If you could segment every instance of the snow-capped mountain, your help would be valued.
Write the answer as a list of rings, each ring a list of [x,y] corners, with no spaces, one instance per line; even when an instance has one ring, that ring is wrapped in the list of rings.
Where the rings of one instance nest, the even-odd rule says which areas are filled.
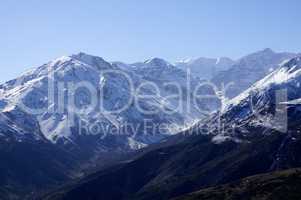
[[[21,76],[0,86],[0,156],[5,163],[1,168],[0,176],[4,178],[0,185],[13,187],[11,194],[15,194],[22,184],[29,186],[21,191],[20,196],[31,193],[36,189],[43,190],[47,186],[64,182],[78,175],[78,169],[90,164],[96,166],[100,156],[109,155],[110,159],[119,153],[132,151],[160,141],[160,143],[139,152],[137,157],[120,163],[114,170],[108,169],[95,174],[91,181],[91,176],[79,182],[75,181],[75,185],[54,195],[62,195],[68,199],[85,198],[92,194],[93,198],[105,195],[113,198],[127,196],[132,199],[132,195],[138,199],[150,199],[163,197],[171,198],[200,188],[231,181],[247,176],[279,169],[301,166],[300,147],[301,111],[301,57],[297,56],[287,61],[283,59],[294,55],[284,53],[278,54],[267,49],[238,60],[240,68],[234,64],[234,72],[241,75],[250,71],[259,76],[256,72],[265,69],[271,72],[239,95],[227,102],[223,109],[205,119],[197,112],[176,112],[176,100],[166,99],[176,91],[174,87],[166,87],[166,83],[176,82],[185,91],[182,99],[185,104],[193,104],[187,96],[193,97],[194,93],[188,92],[203,81],[193,77],[187,81],[187,73],[162,59],[154,58],[140,63],[130,64],[105,62],[102,58],[81,53],[76,55],[62,57],[27,72]],[[183,127],[184,122],[202,119],[192,128]],[[188,138],[180,134],[167,138],[166,136],[179,132],[179,128],[185,128],[183,134],[192,133]],[[161,127],[152,126],[157,124],[172,125],[162,131]],[[144,96],[133,102],[127,104],[131,97]],[[116,188],[113,179],[120,180],[120,185]],[[29,181],[24,174],[34,174]],[[111,112],[123,107],[127,105],[126,109],[116,112]],[[197,102],[201,105],[208,106],[207,102]],[[145,87],[137,90],[143,83]],[[278,68],[277,63],[284,61]],[[206,89],[204,94],[211,94]],[[16,162],[21,166],[16,168]],[[271,65],[277,68],[272,70]]]
[[[264,50],[250,54],[236,61],[223,57],[218,59],[202,58],[184,60],[173,65],[163,59],[157,58],[150,59],[144,62],[140,62],[132,64],[125,64],[120,62],[114,63],[121,68],[128,69],[139,75],[145,79],[151,81],[158,83],[173,82],[177,82],[185,89],[187,86],[187,69],[190,69],[191,74],[188,74],[190,81],[188,81],[191,86],[190,90],[193,94],[195,88],[200,85],[205,84],[201,88],[200,94],[217,96],[216,98],[208,99],[205,98],[198,102],[197,107],[204,111],[212,111],[222,109],[223,105],[225,102],[241,93],[257,81],[261,79],[268,74],[279,67],[282,63],[298,55],[294,53],[277,53],[270,49],[264,49]],[[186,117],[190,114],[197,117],[200,113],[185,113]],[[211,81],[207,84],[206,79]],[[189,105],[194,105],[191,101]],[[164,93],[164,89],[160,90]],[[198,109],[194,109],[193,110],[198,111]],[[196,117],[191,117],[192,119]]]
[[[0,107],[3,115],[8,113],[12,115],[17,112],[32,117],[33,121],[37,121],[40,128],[33,126],[40,130],[43,136],[54,143],[63,144],[72,144],[77,145],[82,142],[82,138],[90,138],[88,143],[97,141],[95,145],[99,151],[105,151],[112,148],[120,147],[131,149],[136,149],[158,141],[166,135],[170,135],[194,123],[205,115],[195,107],[189,110],[184,109],[178,110],[179,102],[185,105],[201,107],[203,110],[210,111],[216,110],[220,104],[220,99],[203,99],[193,103],[194,89],[202,82],[197,78],[187,76],[186,72],[159,58],[153,58],[143,62],[131,64],[125,64],[120,62],[110,63],[99,57],[80,53],[76,55],[62,57],[27,72],[21,76],[0,86]],[[269,49],[252,54],[241,59],[228,70],[212,79],[219,84],[234,80],[236,84],[229,93],[231,97],[265,75],[280,63],[296,55],[288,53],[276,53]],[[152,129],[157,124],[173,125],[158,134],[158,127],[153,130],[145,130],[147,120],[151,121]],[[233,62],[229,59],[224,58],[215,61],[215,65],[225,69]],[[199,59],[189,63],[202,63],[207,66],[214,60]],[[166,98],[178,93],[174,83],[184,92],[182,96],[175,98]],[[137,101],[132,101],[132,97],[142,96],[151,94],[152,98],[141,98]],[[216,92],[208,89],[201,91],[205,94],[212,94]],[[22,126],[22,122],[18,122],[18,126]],[[245,79],[240,79],[236,77],[245,77]],[[119,110],[120,112],[109,112]],[[128,127],[129,123],[133,127]],[[141,84],[145,86],[140,88]],[[157,134],[148,134],[150,132]]]
[[[201,124],[210,127],[212,133],[216,134],[216,136],[213,140],[220,142],[230,139],[238,141],[243,140],[247,140],[259,134],[266,134],[270,135],[272,131],[289,134],[292,130],[296,132],[295,127],[299,122],[300,115],[301,81],[301,57],[299,56],[284,63],[277,69],[269,74],[265,77],[254,84],[248,89],[236,97],[230,100],[225,107],[226,108],[207,119]],[[254,130],[258,130],[255,135]]]
[[[216,58],[209,58],[199,57],[201,58],[193,59],[186,59],[175,63],[175,66],[185,71],[190,70],[193,75],[202,79],[210,80],[212,78],[220,72],[223,71],[228,70],[235,62],[235,61],[231,59],[226,57]]]
[[[132,64],[127,64],[119,62],[114,63],[119,67],[131,71],[138,75],[143,79],[155,84],[157,88],[163,96],[168,97],[175,95],[179,95],[179,98],[169,98],[172,105],[174,105],[173,109],[179,109],[182,114],[184,115],[187,120],[188,124],[192,124],[202,118],[209,113],[218,109],[220,105],[220,100],[218,97],[209,99],[210,98],[195,98],[197,93],[199,95],[203,94],[207,95],[215,95],[217,91],[214,91],[214,88],[210,87],[204,80],[201,80],[188,72],[176,67],[170,63],[163,59],[159,58],[153,58],[147,60],[143,62],[139,62]]]
[[[237,61],[227,70],[220,72],[212,78],[212,82],[217,85],[229,85],[228,89],[226,92],[227,98],[232,98],[236,96],[248,88],[254,83],[259,80],[263,78],[268,74],[279,67],[282,63],[293,58],[298,54],[284,52],[278,53],[270,49],[264,49],[264,50],[257,52],[251,54],[244,57]]]
[[[146,81],[132,71],[122,69],[105,61],[101,58],[81,53],[76,55],[62,57],[27,72],[21,76],[0,86],[1,97],[1,107],[2,113],[8,112],[14,115],[16,108],[32,116],[33,120],[37,120],[42,133],[46,138],[54,143],[81,146],[86,137],[90,144],[91,139],[98,150],[103,151],[110,149],[120,150],[125,149],[137,149],[158,141],[165,136],[173,133],[172,128],[160,129],[155,125],[159,124],[172,125],[175,130],[185,122],[185,118],[181,113],[175,112],[168,114],[164,111],[172,111],[172,105],[150,87],[141,87],[137,94],[137,87]],[[151,95],[151,97],[138,99],[137,101],[132,100],[138,95]]]
[[[160,84],[169,82],[170,83],[178,82],[182,87],[186,87],[187,83],[187,73],[183,70],[177,68],[168,62],[163,59],[159,58],[152,58],[143,62],[139,62],[131,64],[127,64],[119,62],[115,62],[116,65],[121,68],[135,72],[137,74],[143,78],[149,81],[156,82],[160,83]],[[197,84],[198,79],[192,78],[192,81],[197,82],[193,84]]]
[[[182,138],[181,134],[167,140],[159,145],[154,147],[129,163],[125,163],[114,170],[104,170],[94,174],[93,179],[89,177],[72,185],[68,188],[62,188],[44,199],[51,199],[56,196],[57,199],[70,200],[86,198],[100,198],[105,196],[109,199],[144,199],[148,200],[155,199],[176,199],[186,193],[201,189],[235,181],[249,176],[286,169],[301,167],[301,134],[301,107],[300,103],[301,91],[300,83],[301,79],[301,57],[296,57],[285,63],[240,95],[229,102],[228,106],[219,114],[206,119],[199,129],[188,130],[195,134]],[[206,127],[210,127],[211,134],[202,134]],[[111,180],[119,178],[118,186]],[[286,115],[288,116],[287,124],[283,123]],[[222,127],[226,128],[217,130]],[[186,130],[183,134],[187,134]]]

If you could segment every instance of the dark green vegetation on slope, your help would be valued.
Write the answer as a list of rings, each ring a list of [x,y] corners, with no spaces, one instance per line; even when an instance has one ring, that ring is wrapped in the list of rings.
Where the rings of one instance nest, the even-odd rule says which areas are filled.
[[[205,189],[174,199],[177,200],[294,200],[301,199],[301,169],[300,168],[296,169],[292,169],[284,171],[280,171],[272,173],[258,175],[251,177],[246,178],[239,181],[224,185]]]

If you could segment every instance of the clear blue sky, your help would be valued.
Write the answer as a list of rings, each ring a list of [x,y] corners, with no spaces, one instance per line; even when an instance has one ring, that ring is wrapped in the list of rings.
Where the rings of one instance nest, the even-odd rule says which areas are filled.
[[[159,56],[171,61],[189,57],[205,56],[210,57],[228,56],[234,59],[251,52],[268,47],[278,51],[286,51],[301,52],[301,28],[300,24],[301,14],[301,0],[118,0],[51,0],[47,1],[35,0],[2,0],[0,8],[0,82],[13,78],[28,68],[42,64],[52,59],[63,55],[67,55],[81,51],[101,56],[110,61],[117,60],[132,62],[146,59],[150,57]]]

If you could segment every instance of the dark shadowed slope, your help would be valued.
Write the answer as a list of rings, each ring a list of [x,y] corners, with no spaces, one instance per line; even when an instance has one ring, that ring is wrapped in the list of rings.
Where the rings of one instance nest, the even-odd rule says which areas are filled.
[[[301,169],[299,168],[297,169],[293,169],[271,173],[258,175],[251,177],[246,178],[239,181],[224,185],[206,189],[201,190],[197,192],[181,197],[174,199],[177,200],[292,200],[301,199]]]

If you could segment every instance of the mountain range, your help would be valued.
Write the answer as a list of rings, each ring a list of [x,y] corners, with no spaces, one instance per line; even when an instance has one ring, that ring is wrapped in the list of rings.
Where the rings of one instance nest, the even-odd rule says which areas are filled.
[[[102,199],[162,199],[181,198],[190,193],[200,190],[202,195],[205,188],[226,184],[253,175],[301,167],[300,146],[300,105],[301,57],[294,53],[276,53],[269,48],[246,56],[236,61],[227,58],[215,59],[200,58],[173,64],[159,58],[154,58],[141,62],[130,64],[119,62],[107,62],[102,58],[83,53],[59,58],[29,71],[17,78],[0,85],[0,161],[5,164],[0,167],[0,199],[47,199],[51,200]],[[214,83],[219,89],[222,85],[233,84],[226,90],[218,90],[209,83]],[[192,109],[179,109],[179,102],[192,106]],[[194,102],[193,97],[204,94],[206,99],[198,99]],[[179,88],[183,91],[182,95],[174,97]],[[155,126],[159,124],[167,125],[164,129]],[[192,76],[187,75],[186,69],[191,69]],[[212,94],[216,95],[215,99],[207,98]],[[128,123],[134,127],[127,129]],[[212,195],[214,188],[207,193]],[[132,96],[138,101],[131,101]]]
[[[173,138],[169,139],[153,149],[145,152],[137,158],[93,174],[78,182],[65,187],[50,195],[44,199],[66,200],[73,199],[98,199],[102,198],[109,199],[168,199],[175,198],[200,189],[228,183],[253,175],[294,168],[301,166],[300,147],[300,105],[291,101],[295,99],[300,99],[299,85],[301,69],[301,57],[296,57],[287,62],[263,79],[257,82],[249,89],[229,102],[225,110],[219,112],[201,121],[196,125]],[[277,102],[277,92],[286,89],[286,99]],[[286,109],[288,114],[286,123],[280,123],[281,118],[277,118],[277,111],[281,116]],[[286,128],[269,125],[274,123],[282,126],[287,126]],[[278,104],[284,108],[280,111],[276,108]]]

